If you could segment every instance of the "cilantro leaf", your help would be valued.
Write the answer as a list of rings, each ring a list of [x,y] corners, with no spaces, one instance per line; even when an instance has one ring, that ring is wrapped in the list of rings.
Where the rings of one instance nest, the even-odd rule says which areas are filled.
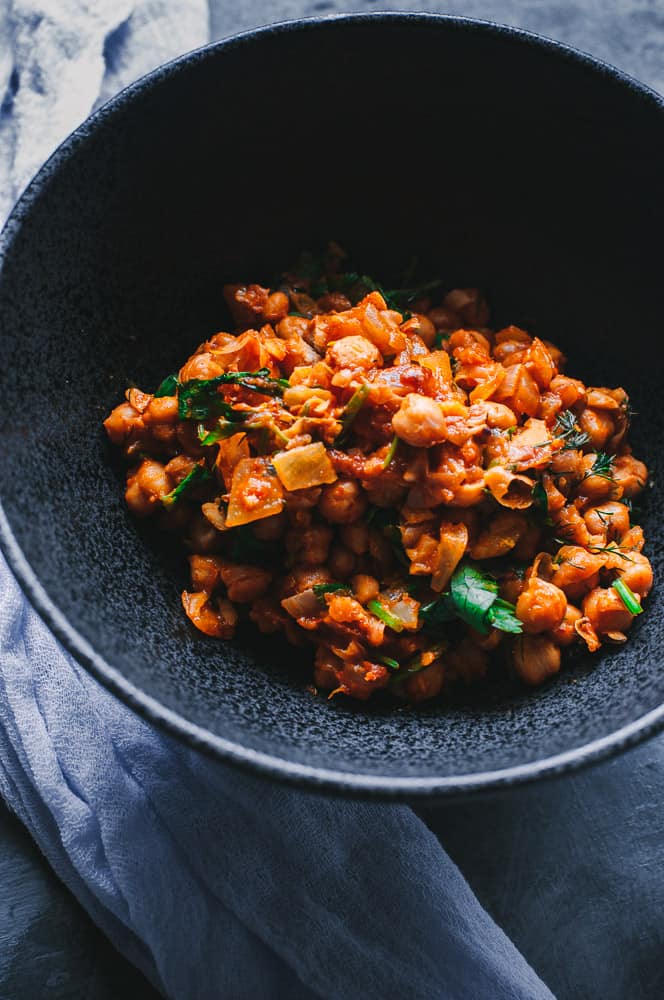
[[[155,399],[156,398],[175,395],[179,382],[177,373],[168,376],[161,382],[154,394]]]
[[[498,597],[491,606],[488,613],[488,620],[493,627],[502,631],[517,634],[522,633],[522,622],[516,617],[514,605],[511,604]]]

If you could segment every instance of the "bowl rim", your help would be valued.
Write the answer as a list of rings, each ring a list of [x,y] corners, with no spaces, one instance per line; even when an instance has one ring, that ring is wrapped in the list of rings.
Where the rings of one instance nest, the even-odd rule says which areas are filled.
[[[18,544],[0,499],[0,548],[28,600],[68,652],[103,685],[149,721],[210,756],[258,774],[309,790],[349,796],[387,800],[422,800],[481,793],[553,777],[585,767],[638,744],[664,728],[664,703],[607,735],[554,755],[508,767],[449,776],[384,776],[311,765],[282,758],[276,753],[259,751],[213,733],[160,703],[126,678],[74,628],[47,593]],[[253,28],[191,50],[161,65],[127,86],[84,120],[51,154],[17,201],[0,234],[0,273],[15,235],[52,174],[109,116],[114,116],[139,93],[200,60],[214,58],[219,51],[242,47],[258,37],[305,32],[329,25],[372,23],[419,24],[439,29],[447,27],[496,38],[505,38],[555,55],[565,61],[580,64],[598,74],[616,80],[633,91],[638,98],[664,112],[664,96],[615,67],[577,48],[517,27],[481,19],[421,12],[375,11],[363,13],[343,13],[287,20]]]

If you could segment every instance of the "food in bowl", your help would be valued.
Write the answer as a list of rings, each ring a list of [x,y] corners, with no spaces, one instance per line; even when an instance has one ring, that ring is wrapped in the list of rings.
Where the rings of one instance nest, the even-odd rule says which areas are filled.
[[[230,640],[243,611],[263,633],[283,632],[292,644],[313,646],[315,688],[364,700],[382,688],[415,703],[435,697],[454,684],[478,682],[495,670],[508,670],[533,686],[559,672],[562,650],[579,643],[592,652],[605,643],[622,643],[652,586],[652,571],[631,503],[647,484],[648,470],[628,447],[629,399],[625,389],[590,386],[563,372],[565,360],[559,347],[515,326],[492,330],[486,301],[477,289],[454,289],[442,295],[442,282],[386,291],[371,278],[344,268],[344,252],[333,243],[322,260],[307,254],[271,287],[237,283],[223,288],[236,330],[214,334],[152,394],[133,387],[105,421],[106,432],[130,460],[125,499],[136,516],[158,516],[161,527],[190,553],[191,588],[181,594],[185,613],[200,632]]]

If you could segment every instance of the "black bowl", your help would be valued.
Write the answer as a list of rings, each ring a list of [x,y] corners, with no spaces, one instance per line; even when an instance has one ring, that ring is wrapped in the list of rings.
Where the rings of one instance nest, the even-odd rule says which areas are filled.
[[[664,725],[663,588],[656,588],[625,646],[575,661],[548,685],[534,692],[499,684],[418,709],[327,701],[308,692],[300,655],[280,642],[245,633],[229,645],[210,640],[190,628],[178,600],[185,560],[164,550],[125,510],[119,469],[106,443],[100,422],[132,381],[148,390],[226,319],[221,291],[223,281],[266,279],[292,261],[298,250],[334,238],[346,247],[362,270],[391,280],[415,253],[423,279],[442,274],[448,286],[478,285],[488,293],[497,323],[516,322],[563,346],[572,372],[592,384],[624,384],[633,393],[635,450],[656,471],[664,420],[659,347],[664,308],[661,258],[664,109],[660,97],[590,57],[520,31],[472,21],[422,15],[382,14],[306,21],[266,28],[191,53],[139,81],[86,122],[55,154],[32,183],[4,230],[0,282],[3,464],[2,546],[30,599],[67,647],[105,684],[150,719],[213,755],[304,786],[393,797],[436,795],[498,786],[568,770],[626,747]],[[662,493],[655,488],[645,501],[642,518],[657,576],[662,572]]]

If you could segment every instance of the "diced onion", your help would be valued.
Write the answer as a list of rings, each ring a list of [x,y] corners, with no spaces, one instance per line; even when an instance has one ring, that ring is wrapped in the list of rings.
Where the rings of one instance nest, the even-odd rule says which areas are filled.
[[[279,480],[272,470],[270,460],[264,457],[242,459],[235,467],[232,478],[232,486],[229,498],[226,527],[234,527],[269,517],[281,512],[284,505],[283,491]]]
[[[325,448],[322,442],[316,442],[308,445],[303,445],[277,454],[272,457],[272,462],[279,478],[284,487],[290,492],[297,490],[325,484],[329,484],[336,481],[337,475]]]
[[[312,618],[321,616],[324,609],[317,597],[313,589],[309,588],[301,592],[285,599],[281,601],[281,605],[288,614],[295,619],[302,618]]]

